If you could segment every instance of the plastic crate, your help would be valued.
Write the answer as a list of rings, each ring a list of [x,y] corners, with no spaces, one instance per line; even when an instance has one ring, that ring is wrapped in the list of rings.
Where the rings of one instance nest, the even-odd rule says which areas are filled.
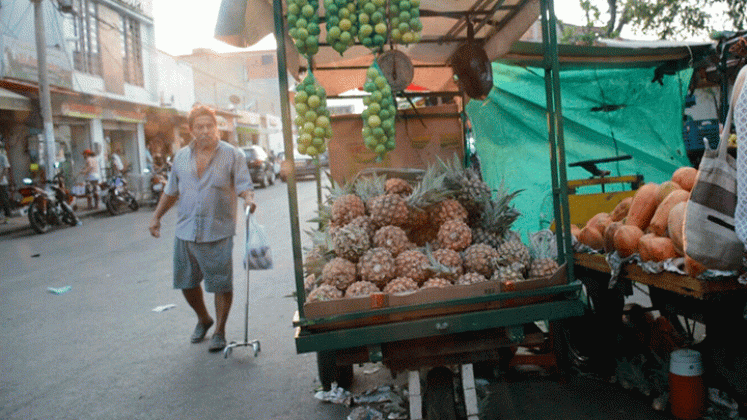
[[[683,126],[683,138],[686,151],[699,151],[705,149],[703,141],[703,138],[707,138],[711,148],[715,148],[718,146],[719,138],[719,123],[717,119],[709,119],[707,120],[700,120],[686,121]]]

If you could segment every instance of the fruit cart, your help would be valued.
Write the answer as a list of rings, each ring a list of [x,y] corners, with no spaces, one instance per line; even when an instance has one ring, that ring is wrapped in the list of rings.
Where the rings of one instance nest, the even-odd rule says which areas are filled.
[[[409,372],[411,419],[421,418],[420,405],[425,402],[426,410],[445,410],[453,412],[454,407],[438,408],[449,398],[437,397],[423,401],[418,373],[420,368],[450,365],[460,366],[469,419],[477,418],[472,362],[506,360],[506,349],[517,346],[547,346],[549,340],[553,349],[565,349],[562,325],[567,319],[583,315],[585,308],[580,283],[574,279],[571,246],[557,62],[555,21],[552,0],[463,1],[447,3],[422,0],[399,6],[419,7],[424,29],[421,43],[431,52],[440,48],[451,51],[458,45],[483,36],[493,57],[506,49],[541,15],[544,34],[545,72],[554,210],[556,217],[557,268],[551,274],[520,281],[486,281],[440,288],[423,289],[410,293],[387,293],[377,290],[355,298],[342,298],[338,290],[336,298],[307,301],[294,168],[290,168],[288,188],[298,309],[294,318],[296,348],[299,353],[317,352],[320,382],[328,390],[333,382],[346,388],[353,380],[353,365],[366,362],[382,362],[394,372]],[[278,44],[277,54],[279,74],[298,71],[297,56],[287,37],[289,13],[302,13],[303,17],[293,16],[293,22],[312,20],[314,13],[306,8],[284,9],[282,0],[238,2],[223,0],[216,37],[238,46],[247,46],[247,38],[256,40],[268,23],[263,13],[274,16],[274,37],[287,40]],[[279,77],[286,156],[294,156],[294,149],[303,143],[303,151],[319,152],[319,143],[306,143],[299,135],[299,145],[294,146],[286,77]],[[314,55],[320,36],[298,47],[315,57],[307,61],[312,71],[324,60],[323,51],[331,46],[340,53],[341,46],[320,44],[319,55]],[[426,386],[431,395],[447,395],[454,391],[429,375]],[[387,72],[389,84],[395,85],[400,65],[407,71],[407,64],[395,61]],[[550,354],[551,364],[563,367],[568,352],[561,350]],[[388,143],[372,144],[365,144],[380,157],[392,149]],[[547,332],[533,328],[537,321],[547,321]],[[416,46],[395,48],[417,56]],[[314,87],[306,91],[323,98],[324,94]],[[383,123],[368,118],[367,122],[375,127]],[[301,34],[307,41],[311,32],[304,29]],[[231,30],[228,20],[240,20]],[[483,157],[482,165],[490,165],[490,157]],[[351,69],[365,75],[365,67]],[[325,134],[326,120],[318,133]],[[255,22],[246,17],[258,16]],[[449,68],[443,60],[439,66]]]

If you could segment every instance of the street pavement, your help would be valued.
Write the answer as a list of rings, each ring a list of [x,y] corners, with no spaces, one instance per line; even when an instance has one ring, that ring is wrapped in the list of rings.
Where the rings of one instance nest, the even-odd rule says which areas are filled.
[[[249,339],[260,339],[262,350],[256,358],[250,348],[236,348],[228,358],[207,351],[207,341],[191,345],[188,340],[197,319],[171,283],[175,209],[164,218],[161,239],[152,238],[146,230],[153,208],[112,217],[100,212],[87,213],[78,227],[56,226],[43,235],[34,234],[19,217],[0,229],[0,311],[2,318],[0,344],[0,419],[296,419],[312,420],[345,419],[352,408],[318,401],[313,395],[318,389],[315,354],[296,354],[292,321],[296,307],[287,192],[283,183],[255,191],[259,205],[256,216],[269,233],[275,269],[251,272],[249,280],[250,304]],[[650,409],[650,400],[612,384],[578,377],[562,383],[538,374],[492,380],[486,388],[481,419],[649,419],[666,418]],[[243,341],[246,276],[242,266],[243,221],[234,248],[235,296],[227,329],[227,340]],[[354,394],[386,384],[402,383],[404,374],[393,379],[386,369],[356,366]],[[302,222],[314,217],[316,186],[312,180],[298,183]],[[47,289],[71,286],[70,291],[57,295]],[[172,304],[176,307],[155,313],[154,308]],[[211,313],[215,314],[209,293],[205,298]]]

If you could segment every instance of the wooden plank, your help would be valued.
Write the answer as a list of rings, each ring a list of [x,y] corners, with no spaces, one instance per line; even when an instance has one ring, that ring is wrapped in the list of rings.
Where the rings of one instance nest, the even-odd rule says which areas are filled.
[[[704,280],[669,272],[664,272],[656,274],[646,273],[638,264],[626,264],[621,272],[621,276],[630,280],[653,287],[673,292],[684,296],[688,296],[700,299],[707,299],[719,293],[738,291],[747,291],[747,287],[739,283],[736,278],[731,278],[719,280]],[[604,273],[610,273],[610,269],[603,254],[589,254],[575,253],[575,261],[577,265],[596,271]]]

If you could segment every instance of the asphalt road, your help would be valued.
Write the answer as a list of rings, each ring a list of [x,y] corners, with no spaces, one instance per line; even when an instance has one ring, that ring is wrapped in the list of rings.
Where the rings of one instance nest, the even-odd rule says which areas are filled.
[[[250,281],[250,337],[261,340],[262,351],[256,359],[249,348],[237,348],[228,358],[207,351],[207,342],[191,345],[188,340],[197,319],[180,294],[171,287],[174,210],[164,218],[161,239],[151,238],[147,230],[152,208],[113,217],[102,215],[84,219],[82,226],[54,228],[42,236],[27,230],[0,237],[0,314],[0,419],[266,419],[313,420],[346,419],[351,409],[345,406],[320,402],[313,397],[318,385],[315,354],[296,354],[292,318],[296,308],[288,209],[286,185],[281,183],[266,189],[257,189],[258,217],[269,233],[275,266],[271,271],[252,271]],[[481,419],[659,419],[664,417],[650,409],[650,401],[611,384],[575,378],[564,384],[531,374],[523,378],[491,382],[482,401]],[[226,339],[243,341],[246,284],[242,261],[243,221],[234,251],[235,295]],[[393,379],[384,368],[371,375],[369,368],[355,366],[354,394],[395,381],[403,382],[403,375]],[[298,183],[301,222],[313,218],[316,205],[316,186],[312,180]],[[69,286],[71,291],[58,295],[48,292],[47,288]],[[175,309],[154,313],[156,307],[175,303]],[[210,298],[207,307],[214,313]]]

